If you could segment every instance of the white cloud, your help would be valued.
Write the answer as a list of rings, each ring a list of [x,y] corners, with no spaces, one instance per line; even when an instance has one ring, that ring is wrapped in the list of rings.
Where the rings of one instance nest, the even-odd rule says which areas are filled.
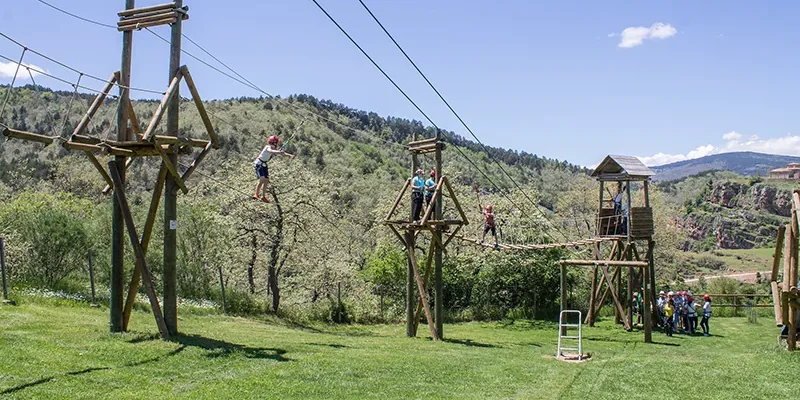
[[[702,157],[707,155],[731,152],[750,151],[762,153],[800,156],[800,136],[788,134],[787,136],[767,139],[763,139],[756,135],[751,135],[745,140],[743,140],[745,136],[735,131],[725,133],[721,137],[725,142],[719,146],[715,146],[710,144],[698,147],[685,154],[670,154],[660,153],[650,156],[639,157],[644,164],[650,166],[655,166]]]
[[[14,77],[15,71],[17,71],[18,63],[9,61],[10,62],[4,62],[0,61],[0,78],[6,78],[10,79]],[[30,76],[26,68],[27,67],[33,68],[30,71],[34,78],[41,74],[35,71],[36,70],[44,71],[45,70],[35,65],[29,64],[21,64],[21,65],[17,74],[17,79],[29,79]]]
[[[619,36],[621,36],[621,40],[617,47],[625,48],[629,48],[638,46],[642,44],[645,39],[665,39],[673,36],[677,34],[677,29],[671,25],[659,22],[647,27],[629,27],[623,30]],[[616,34],[612,34],[608,36],[611,37],[616,36]]]

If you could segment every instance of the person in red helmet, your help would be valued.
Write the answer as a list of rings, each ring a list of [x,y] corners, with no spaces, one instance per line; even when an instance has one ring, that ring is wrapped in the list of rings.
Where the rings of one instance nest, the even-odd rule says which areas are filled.
[[[711,298],[707,293],[703,297],[704,301],[703,308],[703,316],[700,325],[703,330],[704,336],[710,336],[708,321],[711,315]]]
[[[478,203],[479,211],[483,214],[485,221],[484,227],[480,243],[483,244],[485,240],[485,236],[487,232],[491,231],[493,237],[495,242],[494,247],[496,249],[500,248],[497,239],[495,223],[495,215],[493,212],[493,206],[490,204],[484,208],[481,204],[477,186],[476,185],[475,191]]]
[[[426,207],[430,207],[435,190],[436,184],[436,170],[431,170],[429,174],[429,179],[426,180],[424,184],[424,195],[425,199]],[[431,211],[431,215],[434,215],[435,211],[435,204],[434,207]]]
[[[258,200],[259,199],[268,203],[270,202],[267,196],[267,187],[269,183],[269,173],[267,164],[270,159],[277,156],[282,156],[292,158],[294,158],[294,155],[287,153],[278,147],[279,143],[279,137],[274,135],[268,138],[268,143],[263,149],[254,163],[254,168],[259,181],[256,186],[253,198]]]
[[[696,305],[693,296],[688,295],[686,305],[687,322],[689,334],[694,335],[696,332],[697,324],[698,316],[697,318]]]

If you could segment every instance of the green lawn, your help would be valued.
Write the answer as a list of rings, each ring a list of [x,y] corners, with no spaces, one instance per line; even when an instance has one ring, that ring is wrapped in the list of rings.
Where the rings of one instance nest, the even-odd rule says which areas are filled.
[[[136,311],[131,325],[135,333],[107,334],[107,309],[94,309],[82,306],[32,304],[23,300],[22,306],[0,306],[0,398],[110,398],[119,399],[186,398],[511,398],[620,399],[678,397],[713,399],[791,398],[800,390],[795,374],[800,366],[800,354],[790,354],[775,344],[776,329],[769,318],[762,318],[759,324],[748,324],[745,319],[712,319],[712,337],[666,336],[654,333],[655,344],[644,345],[641,332],[627,333],[605,321],[597,328],[585,328],[584,346],[593,359],[580,365],[555,361],[556,329],[551,323],[473,323],[445,325],[446,342],[437,343],[423,338],[405,339],[403,325],[331,327],[327,326],[305,327],[287,323],[211,315],[183,314],[178,324],[185,335],[175,342],[155,341],[152,315]],[[423,324],[420,335],[428,331]]]

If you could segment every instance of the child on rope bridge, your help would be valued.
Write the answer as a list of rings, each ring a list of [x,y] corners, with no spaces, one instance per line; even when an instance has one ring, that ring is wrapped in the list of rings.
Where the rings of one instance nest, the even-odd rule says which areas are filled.
[[[484,227],[480,243],[483,244],[485,240],[485,236],[487,232],[491,231],[493,237],[495,242],[494,247],[495,249],[499,249],[499,246],[496,233],[495,220],[495,215],[493,212],[493,206],[490,204],[484,208],[481,204],[477,184],[475,187],[475,191],[478,203],[479,211],[483,214],[485,221]]]
[[[259,155],[254,164],[256,175],[259,180],[256,186],[253,198],[258,200],[259,199],[269,204],[270,201],[267,196],[267,188],[269,181],[268,161],[274,157],[278,156],[282,156],[290,158],[294,158],[294,155],[287,153],[278,147],[279,141],[278,136],[273,135],[268,138],[268,142]],[[259,195],[259,191],[261,191],[261,195]]]

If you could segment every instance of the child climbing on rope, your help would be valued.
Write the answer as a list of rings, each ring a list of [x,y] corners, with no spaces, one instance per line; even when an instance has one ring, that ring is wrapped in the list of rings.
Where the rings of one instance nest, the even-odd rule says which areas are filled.
[[[478,186],[476,184],[475,188],[475,192],[478,204],[479,211],[483,214],[485,221],[484,227],[480,243],[483,244],[485,240],[485,236],[487,232],[491,231],[493,237],[495,242],[494,247],[496,249],[500,248],[497,239],[495,223],[495,215],[493,212],[493,206],[490,204],[484,208],[481,204],[478,190]]]
[[[422,209],[423,199],[423,192],[425,184],[423,177],[424,171],[421,169],[417,169],[411,183],[412,216],[413,223],[417,223],[420,221],[420,217]]]
[[[269,173],[267,164],[270,159],[277,156],[282,156],[290,158],[294,158],[294,155],[287,153],[278,147],[279,141],[278,136],[273,135],[268,138],[268,143],[262,150],[255,162],[254,167],[258,181],[253,198],[258,200],[259,199],[269,204],[270,201],[267,196],[267,187],[269,183]],[[260,190],[261,195],[258,194]]]

